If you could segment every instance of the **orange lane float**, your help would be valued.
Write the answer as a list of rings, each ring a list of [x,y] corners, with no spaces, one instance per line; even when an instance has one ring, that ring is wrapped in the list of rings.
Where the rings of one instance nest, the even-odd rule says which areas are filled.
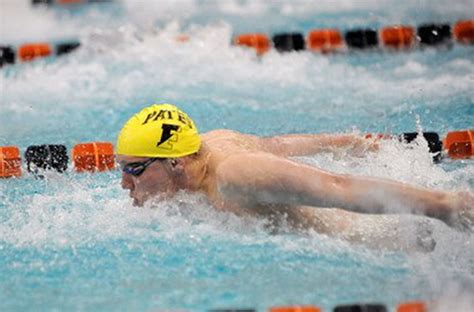
[[[415,40],[415,30],[413,27],[400,25],[401,26],[391,26],[382,28],[380,32],[381,42],[382,40],[383,45],[389,48],[397,49],[410,48],[413,44]]]
[[[461,43],[470,44],[474,44],[474,20],[465,20],[457,22],[454,26],[453,33],[456,40]]]
[[[25,44],[19,47],[18,50],[18,57],[23,61],[30,61],[36,58],[41,57],[46,57],[51,55],[52,54],[52,50],[51,46],[47,43],[35,43],[33,44]]]
[[[331,52],[335,51],[343,47],[343,39],[341,34],[338,30],[334,29],[321,29],[319,30],[313,30],[308,33],[307,40],[307,45],[308,49],[315,51],[324,53]]]
[[[425,303],[423,302],[417,301],[413,301],[415,302],[408,302],[400,304],[397,307],[397,312],[426,312],[428,311]]]
[[[73,147],[72,154],[75,169],[77,172],[81,172],[88,171],[88,172],[103,171],[114,169],[115,165],[115,158],[113,148],[113,144],[108,142],[93,142],[91,143],[84,143],[78,144]]]
[[[448,132],[448,133],[443,142],[444,148],[446,150],[449,157],[455,159],[462,159],[472,157],[474,156],[474,129],[469,130],[455,131]]]
[[[3,147],[0,147],[0,178],[18,177],[22,175],[21,166],[21,161],[20,152],[18,147],[12,146],[7,146]]]
[[[297,305],[293,306],[285,306],[271,307],[268,312],[321,312],[322,310],[318,307],[310,305]]]
[[[256,50],[258,55],[261,55],[267,52],[270,48],[270,41],[268,36],[264,34],[260,33],[253,33],[249,34],[242,34],[237,36],[234,40],[234,44],[248,47],[253,48]]]

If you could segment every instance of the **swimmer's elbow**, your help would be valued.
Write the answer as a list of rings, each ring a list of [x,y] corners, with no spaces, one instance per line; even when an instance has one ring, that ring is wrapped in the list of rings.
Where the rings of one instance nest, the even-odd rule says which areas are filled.
[[[284,153],[285,149],[283,140],[279,137],[263,137],[265,138],[260,138],[260,144],[263,150],[263,151],[274,154],[279,155],[285,154]]]

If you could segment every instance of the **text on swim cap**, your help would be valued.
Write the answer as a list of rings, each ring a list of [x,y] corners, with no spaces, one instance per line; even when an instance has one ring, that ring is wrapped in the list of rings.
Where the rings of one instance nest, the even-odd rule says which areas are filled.
[[[142,124],[143,125],[147,124],[149,121],[168,120],[177,120],[191,128],[193,128],[191,120],[185,115],[182,113],[178,111],[164,110],[160,110],[159,112],[155,111],[149,113]],[[175,117],[172,116],[175,115]]]
[[[173,135],[171,132],[171,131],[176,132],[178,131],[180,127],[176,125],[164,124],[162,126],[162,132],[161,137],[158,143],[157,142],[157,147],[160,147],[160,145],[169,140]],[[171,143],[169,147],[171,149],[172,147]],[[174,141],[177,141],[177,137],[175,138],[176,140]]]

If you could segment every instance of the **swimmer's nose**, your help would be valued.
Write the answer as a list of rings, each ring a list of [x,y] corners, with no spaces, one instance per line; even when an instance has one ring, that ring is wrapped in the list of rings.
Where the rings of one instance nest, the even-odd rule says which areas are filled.
[[[132,178],[128,175],[124,173],[122,173],[122,177],[121,186],[123,189],[127,189],[131,191],[133,191],[134,187],[134,184]]]

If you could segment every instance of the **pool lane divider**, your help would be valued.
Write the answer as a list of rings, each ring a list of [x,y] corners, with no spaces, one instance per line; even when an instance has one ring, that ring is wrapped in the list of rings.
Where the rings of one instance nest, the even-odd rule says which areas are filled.
[[[440,139],[438,134],[435,132],[423,132],[423,138],[427,141],[428,145],[429,151],[432,155],[434,162],[439,162],[443,156],[442,151],[443,153],[443,143]],[[365,135],[365,139],[373,139],[377,140],[384,139],[392,139],[396,138],[401,142],[412,143],[418,136],[418,132],[408,132],[400,135],[380,134],[382,133],[376,134],[372,134],[370,133]],[[463,158],[469,158],[468,157]]]
[[[27,171],[31,173],[36,174],[41,170],[53,170],[62,173],[66,171],[68,167],[69,158],[67,153],[67,149],[65,145],[55,145],[52,144],[48,145],[35,145],[27,147],[24,155],[27,166]]]
[[[272,38],[262,33],[248,33],[235,36],[231,42],[235,45],[254,49],[259,56],[265,55],[272,47],[281,53],[307,50],[319,53],[344,52],[348,50],[373,50],[383,48],[390,51],[399,50],[408,50],[418,46],[422,48],[432,46],[451,45],[453,39],[461,44],[474,44],[474,20],[460,20],[452,27],[448,24],[437,24],[433,23],[420,25],[417,29],[409,25],[399,25],[383,27],[379,30],[368,28],[363,28],[348,30],[344,34],[336,29],[313,29],[305,36],[298,32],[286,32],[275,34]],[[69,53],[80,47],[80,42],[74,41],[54,45],[47,43],[26,43],[16,48],[12,46],[0,46],[0,68],[4,65],[13,64],[17,61],[28,62],[38,58],[48,57],[53,55],[58,56]],[[186,42],[190,40],[189,36],[184,33],[175,38],[177,42]],[[88,2],[86,1],[62,0],[64,4],[69,3]],[[43,3],[61,3],[57,1],[37,1]]]
[[[72,159],[75,172],[100,172],[115,169],[115,156],[113,150],[113,144],[108,142],[93,142],[91,143],[84,143],[76,144],[72,150]],[[63,173],[68,169],[69,159],[66,146],[59,144],[49,144],[47,145],[36,145],[28,146],[24,154],[27,172],[31,173],[35,176],[41,178],[41,172],[45,170],[55,171],[59,173]],[[0,178],[20,177],[22,173],[21,165],[22,161],[19,148],[15,146],[0,147]]]
[[[243,34],[235,37],[233,41],[235,45],[245,46],[251,48],[255,48],[257,55],[261,55],[269,51],[271,46],[270,41],[267,35],[262,33],[253,33],[249,34]]]
[[[386,305],[379,303],[357,303],[351,304],[339,305],[333,308],[332,312],[385,312],[389,311]],[[323,312],[323,309],[313,305],[291,305],[287,306],[280,306],[270,307],[267,312]],[[428,312],[427,304],[421,301],[412,301],[410,302],[405,302],[397,305],[395,312]],[[238,310],[230,310],[230,309],[226,311],[240,311]]]
[[[19,47],[17,51],[18,58],[22,61],[25,62],[30,61],[36,58],[50,56],[52,53],[52,46],[47,43],[33,43],[31,44],[24,44]]]
[[[433,162],[439,162],[444,155],[453,159],[463,159],[474,158],[474,129],[448,132],[445,138],[441,141],[439,135],[435,132],[423,132],[423,137],[428,143],[429,150],[433,157]],[[101,172],[115,169],[116,165],[115,160],[114,147],[112,143],[108,142],[90,142],[75,144],[71,151],[72,164],[75,171],[79,173],[84,172]],[[38,176],[41,170],[52,170],[61,173],[65,172],[68,168],[70,158],[69,158],[67,149],[65,145],[57,144],[50,144],[46,145],[36,145],[28,146],[24,154],[27,171]],[[0,146],[0,178],[20,177],[22,173],[21,165],[22,161],[19,148],[15,146]],[[398,138],[399,141],[410,143],[416,139],[419,133],[414,132],[408,132],[400,135],[378,134],[366,134],[364,138],[376,140]]]
[[[453,131],[448,133],[443,142],[444,147],[447,151],[448,156],[453,159],[462,159],[467,157],[465,156],[474,156],[474,130],[465,130],[463,131]]]
[[[459,131],[454,131],[448,132],[445,138],[441,141],[437,132],[423,132],[423,136],[428,144],[429,151],[433,156],[433,162],[440,162],[444,154],[451,159],[465,159],[474,157],[474,130],[463,130]],[[417,138],[418,134],[417,132],[408,132],[397,136],[385,134],[366,134],[364,138],[368,139],[372,138],[377,140],[384,139],[393,139],[394,137],[398,137],[399,141],[409,143],[413,142]]]
[[[409,49],[413,47],[415,43],[416,39],[415,29],[411,26],[403,25],[398,25],[396,26],[391,26],[385,27],[380,30],[380,38],[383,45],[384,46],[390,49],[400,50],[401,49]]]
[[[0,178],[20,177],[22,175],[21,162],[20,151],[18,147],[14,146],[6,146],[4,147],[0,147]]]
[[[78,144],[73,147],[72,154],[73,161],[75,170],[78,172],[93,172],[98,171],[100,172],[115,169],[115,161],[114,148],[112,143],[106,142],[93,142],[91,143],[84,143]]]
[[[210,312],[257,312],[256,309],[250,308],[226,308],[224,309],[213,309],[207,310]]]
[[[358,304],[342,305],[336,306],[333,310],[333,312],[386,312],[388,311],[385,305],[383,304],[375,303],[371,303],[373,304]]]
[[[279,52],[283,52],[298,51],[305,50],[306,43],[303,34],[293,32],[295,33],[283,33],[277,34],[272,37],[272,41],[275,49]]]
[[[458,22],[454,25],[453,34],[457,41],[461,43],[468,44],[474,44],[474,20],[463,20]]]
[[[420,301],[411,301],[398,304],[394,310],[388,309],[386,305],[379,303],[358,303],[339,305],[330,310],[334,312],[386,312],[390,311],[403,312],[428,312],[427,303]],[[323,312],[324,310],[318,306],[310,305],[289,305],[285,306],[274,306],[267,309],[267,312]],[[244,309],[240,308],[229,308],[225,309],[210,309],[209,312],[255,312],[255,309],[247,308]]]
[[[307,49],[315,52],[324,53],[328,53],[333,52],[342,51],[344,47],[343,38],[340,32],[336,29],[319,29],[317,30],[313,30],[309,32],[306,38],[306,43]]]
[[[451,28],[450,24],[425,24],[420,26],[419,26],[417,30],[417,34],[419,38],[420,44],[426,46],[433,46],[450,43],[452,37]]]
[[[272,307],[267,311],[270,312],[322,312],[321,308],[311,305],[294,305],[290,306],[280,306]]]
[[[28,43],[22,44],[16,47],[14,46],[0,46],[0,69],[3,65],[12,64],[17,62],[21,62],[23,63],[32,61],[38,58],[43,58],[53,56],[60,56],[71,52],[80,47],[80,42],[76,41],[68,41],[55,44],[52,44],[44,42]]]
[[[410,301],[412,302],[407,302],[397,305],[396,311],[399,312],[427,312],[429,311],[426,303],[425,303],[421,301]]]
[[[9,46],[0,46],[0,69],[3,65],[10,64],[14,64],[16,60],[16,55],[15,50],[13,47]]]
[[[427,142],[428,143],[429,151],[433,156],[433,161],[437,162],[441,160],[442,152],[442,148],[443,146],[438,134],[435,132],[423,132],[423,136],[424,138]],[[410,143],[416,139],[419,133],[415,132],[410,132],[412,133],[405,133],[400,136],[400,140],[405,142]]]
[[[56,56],[60,56],[64,54],[68,54],[80,47],[80,42],[76,41],[73,41],[69,42],[64,42],[56,45]]]
[[[379,39],[378,41],[377,30],[368,28],[366,29],[356,29],[347,31],[344,36],[347,46],[354,49],[367,49],[374,48],[378,47]]]
[[[358,28],[349,30],[344,33],[336,29],[330,28],[310,30],[305,38],[302,33],[295,32],[275,34],[272,38],[262,33],[248,33],[236,35],[233,40],[233,44],[255,49],[258,55],[263,55],[272,48],[280,52],[285,52],[307,50],[320,53],[341,52],[348,50],[373,50],[382,48],[388,50],[408,50],[418,46],[422,48],[426,47],[447,46],[451,44],[453,40],[461,44],[474,44],[474,20],[460,20],[453,25],[432,23],[420,25],[416,28],[410,25],[395,25],[383,27],[379,30],[371,28]]]

